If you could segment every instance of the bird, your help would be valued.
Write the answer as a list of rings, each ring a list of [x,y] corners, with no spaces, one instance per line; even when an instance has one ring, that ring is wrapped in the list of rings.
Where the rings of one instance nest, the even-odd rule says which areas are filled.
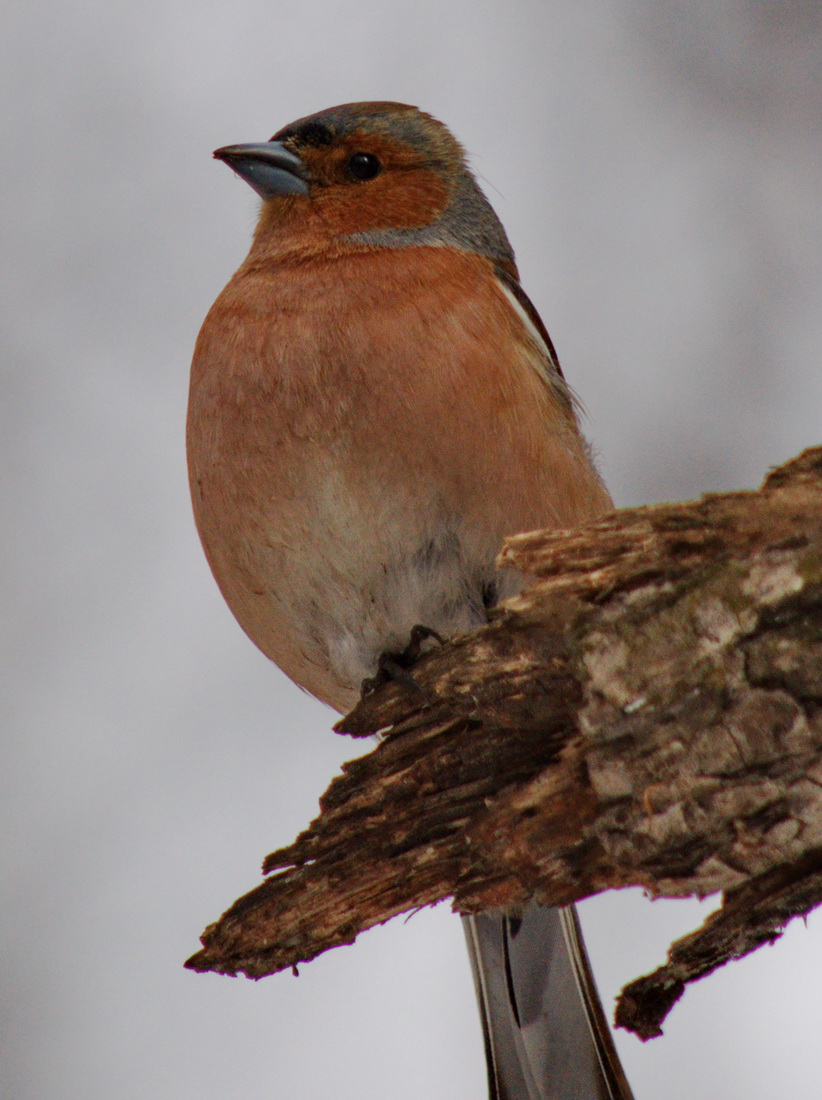
[[[407,668],[418,650],[483,626],[498,603],[520,590],[528,578],[495,563],[505,536],[536,529],[573,527],[613,508],[580,425],[580,410],[542,320],[523,289],[507,234],[471,170],[464,149],[445,124],[415,107],[394,102],[360,102],[332,107],[288,124],[268,141],[224,146],[213,153],[254,189],[262,202],[249,254],[205,316],[193,355],[187,423],[188,468],[195,520],[207,560],[224,598],[247,636],[297,685],[343,714],[386,669]],[[513,911],[463,917],[480,1010],[491,1100],[630,1100],[631,1095],[604,1016],[573,908],[557,909],[532,904]]]

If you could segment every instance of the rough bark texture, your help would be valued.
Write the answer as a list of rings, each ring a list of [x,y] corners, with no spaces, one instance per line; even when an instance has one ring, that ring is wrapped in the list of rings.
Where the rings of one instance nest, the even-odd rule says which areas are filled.
[[[617,1022],[645,1038],[659,1034],[661,1022],[688,982],[777,937],[790,917],[806,913],[822,899],[822,452],[819,447],[772,473],[759,492],[710,495],[696,502],[618,511],[574,531],[526,534],[509,540],[501,559],[536,578],[525,592],[499,609],[489,626],[438,649],[415,664],[412,683],[390,683],[365,699],[337,727],[355,736],[382,734],[376,749],[346,766],[321,799],[321,814],[297,840],[265,860],[266,881],[233,905],[202,937],[203,949],[186,964],[195,969],[259,977],[304,961],[399,913],[451,897],[460,912],[514,906],[530,898],[561,905],[607,889],[638,884],[655,896],[701,896],[722,890],[724,904],[700,929],[674,944],[664,967],[626,987],[618,1004]]]

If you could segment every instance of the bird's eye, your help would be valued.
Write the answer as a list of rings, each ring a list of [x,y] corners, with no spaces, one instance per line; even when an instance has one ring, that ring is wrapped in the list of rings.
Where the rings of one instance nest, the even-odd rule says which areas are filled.
[[[370,180],[377,176],[381,170],[381,164],[378,158],[374,154],[361,152],[353,155],[348,162],[347,168],[350,176],[359,181],[365,181]]]

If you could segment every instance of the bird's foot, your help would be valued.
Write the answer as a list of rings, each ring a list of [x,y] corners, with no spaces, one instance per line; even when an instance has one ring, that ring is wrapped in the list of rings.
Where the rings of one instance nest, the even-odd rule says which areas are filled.
[[[361,697],[369,696],[382,685],[391,682],[395,682],[421,695],[426,695],[409,670],[424,653],[429,651],[431,647],[423,649],[424,643],[432,640],[440,646],[446,644],[444,639],[436,630],[419,624],[412,628],[408,645],[400,652],[385,652],[379,656],[376,675],[363,680],[361,686]]]
[[[434,646],[423,649],[423,643],[427,641],[433,641],[440,647],[445,644],[445,640],[436,630],[417,623],[411,630],[409,643],[397,659],[406,668],[414,664],[424,652],[430,652]]]

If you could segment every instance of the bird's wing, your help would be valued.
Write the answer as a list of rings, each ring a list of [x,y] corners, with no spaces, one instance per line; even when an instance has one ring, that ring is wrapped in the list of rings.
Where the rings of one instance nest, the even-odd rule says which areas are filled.
[[[517,279],[509,272],[497,265],[494,270],[496,276],[505,289],[514,300],[516,305],[525,316],[526,323],[533,328],[541,341],[545,346],[547,357],[554,369],[560,377],[564,377],[555,348],[547,330],[537,310]]]
[[[518,916],[480,914],[463,918],[483,1025],[488,1071],[490,1100],[634,1100],[619,1060],[599,999],[574,908],[552,908],[530,905]]]
[[[578,415],[582,410],[581,402],[565,379],[556,350],[541,317],[519,282],[511,273],[499,266],[494,266],[494,274],[498,283],[512,310],[516,315],[536,350],[537,369],[568,411]]]

